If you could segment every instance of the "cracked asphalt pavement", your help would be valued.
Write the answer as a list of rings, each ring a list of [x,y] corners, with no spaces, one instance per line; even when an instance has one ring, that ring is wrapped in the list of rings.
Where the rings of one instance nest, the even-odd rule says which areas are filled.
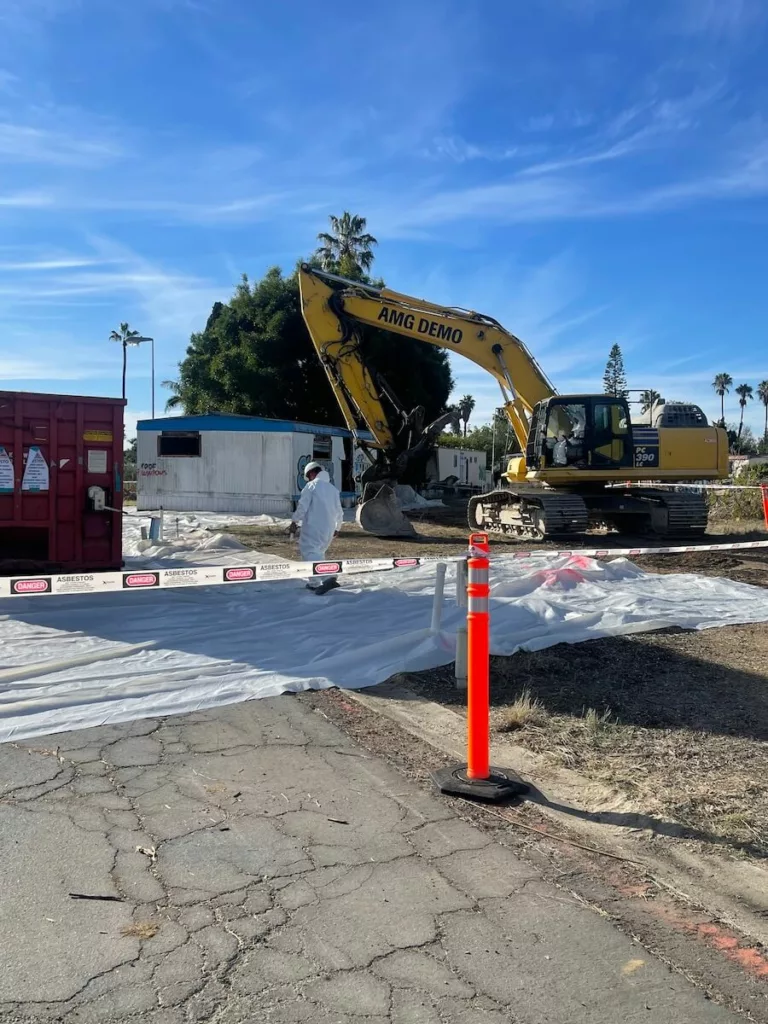
[[[550,882],[493,837],[458,817],[450,802],[411,783],[388,764],[365,751],[308,705],[287,696],[156,721],[147,720],[0,746],[0,863],[3,881],[0,909],[0,1022],[183,1024],[189,1022],[281,1024],[587,1024],[702,1024],[740,1020],[585,904]]]

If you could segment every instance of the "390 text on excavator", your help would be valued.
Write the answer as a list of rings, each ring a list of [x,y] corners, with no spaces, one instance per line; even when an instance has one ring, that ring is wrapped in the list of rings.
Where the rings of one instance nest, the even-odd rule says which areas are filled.
[[[377,319],[391,325],[401,327],[407,330],[414,330],[418,333],[440,340],[447,341],[458,344],[462,341],[463,331],[458,328],[453,328],[449,325],[423,317],[416,319],[414,315],[391,307],[383,306]]]

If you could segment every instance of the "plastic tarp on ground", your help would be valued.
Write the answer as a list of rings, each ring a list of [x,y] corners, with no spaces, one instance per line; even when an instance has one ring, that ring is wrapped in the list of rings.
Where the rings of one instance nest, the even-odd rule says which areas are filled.
[[[0,603],[0,741],[19,740],[58,731],[195,710],[292,691],[333,686],[356,688],[380,683],[396,672],[436,667],[454,660],[455,632],[467,613],[456,606],[449,572],[440,634],[429,633],[435,574],[434,565],[416,569],[341,577],[342,588],[322,598],[309,593],[299,581],[82,596],[8,599]],[[583,557],[553,560],[492,562],[492,653],[499,654],[676,625],[696,629],[746,622],[768,621],[768,590],[713,577],[647,574],[623,559],[605,565]],[[130,561],[167,567],[195,564],[250,564],[271,559],[244,550],[236,541],[196,531]]]

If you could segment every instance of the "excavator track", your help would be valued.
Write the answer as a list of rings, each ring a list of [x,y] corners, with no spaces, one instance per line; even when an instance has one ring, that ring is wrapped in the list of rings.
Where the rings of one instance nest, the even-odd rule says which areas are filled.
[[[693,492],[678,493],[661,490],[637,490],[633,495],[649,506],[650,516],[650,529],[657,536],[679,538],[701,536],[706,532],[708,517],[708,508],[705,495]]]
[[[471,498],[468,505],[469,529],[537,539],[585,534],[591,521],[612,523],[620,532],[637,534],[646,533],[665,538],[691,538],[703,535],[707,528],[708,510],[705,496],[694,493],[679,493],[663,490],[637,489],[615,494],[617,501],[633,500],[636,511],[612,517],[610,507],[606,507],[604,491],[599,502],[594,495],[581,496],[573,493],[529,490],[522,492],[504,489]]]
[[[586,532],[589,520],[589,512],[583,499],[576,494],[532,490],[524,492],[503,489],[470,498],[468,506],[468,524],[471,530],[482,530],[487,532],[528,537],[539,540],[548,537],[567,536]]]

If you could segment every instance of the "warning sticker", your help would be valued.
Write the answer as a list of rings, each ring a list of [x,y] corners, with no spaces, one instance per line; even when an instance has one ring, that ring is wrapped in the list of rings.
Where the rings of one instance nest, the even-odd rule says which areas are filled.
[[[108,430],[86,430],[83,434],[83,440],[89,442],[113,442],[113,432]]]
[[[57,593],[94,593],[103,588],[103,583],[96,574],[69,574],[56,576],[53,580],[53,591]],[[114,579],[109,582],[114,582],[117,574],[112,574]]]
[[[219,573],[217,569],[195,568],[187,569],[173,569],[164,571],[162,579],[162,585],[172,587],[204,585],[209,582],[214,583],[219,583]]]
[[[160,575],[156,572],[136,572],[132,573],[122,573],[122,582],[123,588],[131,589],[135,589],[160,586]]]
[[[104,449],[88,449],[87,454],[87,471],[91,474],[105,474],[107,471],[107,451]]]
[[[10,456],[5,447],[0,446],[0,493],[5,494],[14,493],[14,470],[13,463]]]
[[[313,564],[313,575],[321,575],[336,574],[341,572],[342,568],[340,562],[317,562]]]
[[[34,492],[49,491],[49,468],[41,449],[37,446],[30,446],[22,480],[22,491]]]
[[[256,567],[246,566],[241,567],[231,567],[222,569],[224,582],[248,582],[256,579]]]
[[[51,592],[51,579],[48,577],[36,577],[24,579],[11,579],[11,593],[19,595],[31,595],[46,594]]]
[[[257,578],[261,581],[290,578],[295,567],[295,563],[268,563],[257,566]],[[233,581],[230,577],[229,581]]]

